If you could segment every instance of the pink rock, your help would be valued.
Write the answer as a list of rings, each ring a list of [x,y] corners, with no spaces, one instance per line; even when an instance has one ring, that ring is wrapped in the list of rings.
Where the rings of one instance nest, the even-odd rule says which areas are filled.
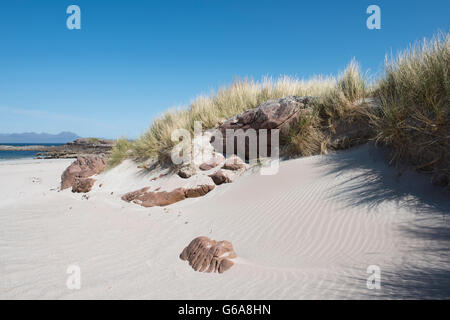
[[[224,161],[224,157],[222,154],[218,153],[214,153],[214,154],[211,159],[203,163],[199,166],[200,170],[206,171],[216,167]]]
[[[79,156],[63,173],[61,177],[61,190],[68,188],[73,186],[77,178],[87,178],[93,175],[101,173],[107,166],[107,162],[105,157],[97,155],[87,155],[85,156]]]
[[[183,200],[187,198],[192,198],[199,197],[203,196],[209,192],[214,189],[215,185],[200,185],[195,187],[189,188],[177,188],[171,191],[157,191],[149,192],[149,187],[142,188],[133,192],[130,192],[122,196],[122,200],[129,202],[133,202],[140,205],[145,207],[162,206],[166,206]]]
[[[243,160],[237,156],[236,155],[232,155],[231,157],[226,160],[222,168],[224,169],[236,171],[237,170],[239,170],[245,167],[245,164]]]
[[[180,255],[180,259],[188,261],[190,266],[196,271],[205,272],[216,272],[223,273],[234,265],[234,263],[231,259],[236,257],[236,254],[230,241],[215,241],[203,236],[193,239],[187,247],[186,246]]]
[[[86,193],[90,191],[94,185],[94,184],[96,180],[91,178],[80,178],[76,177],[74,182],[72,186],[72,192],[77,193]]]

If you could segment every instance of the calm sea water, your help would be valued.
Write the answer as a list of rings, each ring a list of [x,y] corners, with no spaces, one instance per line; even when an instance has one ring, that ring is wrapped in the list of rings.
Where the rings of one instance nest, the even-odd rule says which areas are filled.
[[[0,161],[8,160],[34,158],[39,151],[0,151]],[[50,146],[54,146],[63,145],[60,143],[0,143],[0,145],[21,146],[39,145]]]

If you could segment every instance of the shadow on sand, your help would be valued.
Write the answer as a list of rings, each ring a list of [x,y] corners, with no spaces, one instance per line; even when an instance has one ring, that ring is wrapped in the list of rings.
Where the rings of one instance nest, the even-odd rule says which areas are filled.
[[[337,184],[333,185],[332,197],[344,201],[350,206],[367,206],[374,209],[386,201],[394,201],[400,206],[417,213],[425,213],[429,212],[445,214],[450,214],[450,190],[434,186],[430,183],[430,176],[414,172],[404,168],[399,168],[389,165],[388,151],[383,148],[377,148],[369,143],[360,147],[350,150],[333,154],[322,158],[320,164],[330,168],[326,174],[336,176]]]
[[[386,149],[368,144],[357,148],[323,157],[320,164],[327,168],[326,175],[332,175],[335,179],[336,183],[329,187],[330,197],[341,201],[347,206],[355,208],[366,208],[377,211],[385,208],[382,204],[393,203],[399,209],[404,209],[413,214],[413,218],[398,224],[398,229],[406,243],[401,264],[392,270],[384,270],[382,276],[382,290],[373,296],[380,298],[407,299],[450,299],[450,190],[439,187],[433,186],[428,175],[413,172],[405,168],[399,168],[389,165],[389,155]],[[412,245],[419,242],[421,245]]]

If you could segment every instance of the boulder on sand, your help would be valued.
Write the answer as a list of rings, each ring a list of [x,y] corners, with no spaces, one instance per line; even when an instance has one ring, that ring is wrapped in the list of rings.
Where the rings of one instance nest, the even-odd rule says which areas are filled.
[[[238,153],[237,145],[240,135],[246,135],[247,130],[252,129],[256,131],[256,136],[259,138],[259,130],[266,129],[268,134],[267,141],[267,150],[268,154],[263,156],[270,156],[271,146],[271,130],[276,129],[280,130],[280,138],[292,128],[297,122],[300,115],[309,116],[312,114],[312,105],[313,97],[307,97],[290,96],[279,99],[266,101],[257,107],[244,112],[224,122],[217,127],[222,135],[222,141],[215,141],[214,145],[217,150],[228,153]],[[226,150],[227,142],[227,129],[234,133],[234,150]],[[240,138],[245,142],[245,155],[239,154],[242,158],[250,159],[249,150],[249,139]],[[259,154],[259,140],[257,138],[257,151]]]
[[[77,193],[84,193],[89,192],[92,188],[96,180],[92,178],[80,178],[76,177],[74,182],[72,186],[72,192]]]
[[[216,167],[221,164],[224,160],[225,159],[223,155],[219,153],[214,152],[211,158],[207,161],[206,161],[199,166],[200,170],[206,171]]]
[[[226,170],[224,170],[221,169],[208,176],[212,178],[212,179],[216,185],[220,185],[224,183],[229,183],[233,182],[235,177],[233,172]]]
[[[245,167],[245,164],[243,160],[237,156],[236,155],[232,155],[231,157],[226,160],[222,168],[225,169],[234,171],[242,169]]]
[[[186,165],[186,166],[181,167],[178,171],[177,175],[184,179],[190,178],[192,176],[196,174],[196,171],[194,167],[190,165]]]
[[[126,194],[122,196],[122,200],[129,202],[133,202],[140,205],[145,207],[162,206],[166,206],[183,200],[187,198],[192,198],[199,197],[203,196],[209,192],[214,189],[215,185],[208,185],[199,185],[194,187],[186,188],[177,188],[171,191],[156,191],[150,192],[148,187],[143,188]]]
[[[77,157],[77,160],[72,163],[63,173],[61,177],[61,190],[68,188],[73,186],[77,178],[87,178],[100,173],[105,169],[107,165],[107,161],[105,157],[101,155],[88,155]]]
[[[234,263],[231,259],[235,258],[236,254],[230,241],[216,241],[204,236],[200,236],[192,240],[188,246],[184,248],[184,249],[180,255],[180,259],[184,261],[188,261],[190,266],[196,271],[205,272],[216,272],[223,273],[234,265]]]

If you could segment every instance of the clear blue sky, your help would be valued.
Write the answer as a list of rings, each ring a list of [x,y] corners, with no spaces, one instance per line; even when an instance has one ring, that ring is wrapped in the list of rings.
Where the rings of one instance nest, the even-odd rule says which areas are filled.
[[[374,74],[381,68],[385,53],[405,48],[409,42],[433,35],[437,30],[450,31],[450,0],[329,1],[243,0],[129,1],[107,0],[45,0],[39,1],[11,0],[0,3],[0,133],[31,131],[55,133],[70,130],[84,136],[116,137],[124,135],[134,139],[148,127],[152,119],[169,107],[185,105],[198,94],[207,93],[221,85],[229,84],[237,75],[259,79],[265,75],[277,76],[284,74],[307,78],[315,74],[334,74],[344,69],[352,57],[356,57],[364,69]],[[66,26],[66,7],[76,3],[81,9],[82,30],[68,30]],[[381,6],[381,30],[367,30],[366,25],[366,9],[371,3]]]

